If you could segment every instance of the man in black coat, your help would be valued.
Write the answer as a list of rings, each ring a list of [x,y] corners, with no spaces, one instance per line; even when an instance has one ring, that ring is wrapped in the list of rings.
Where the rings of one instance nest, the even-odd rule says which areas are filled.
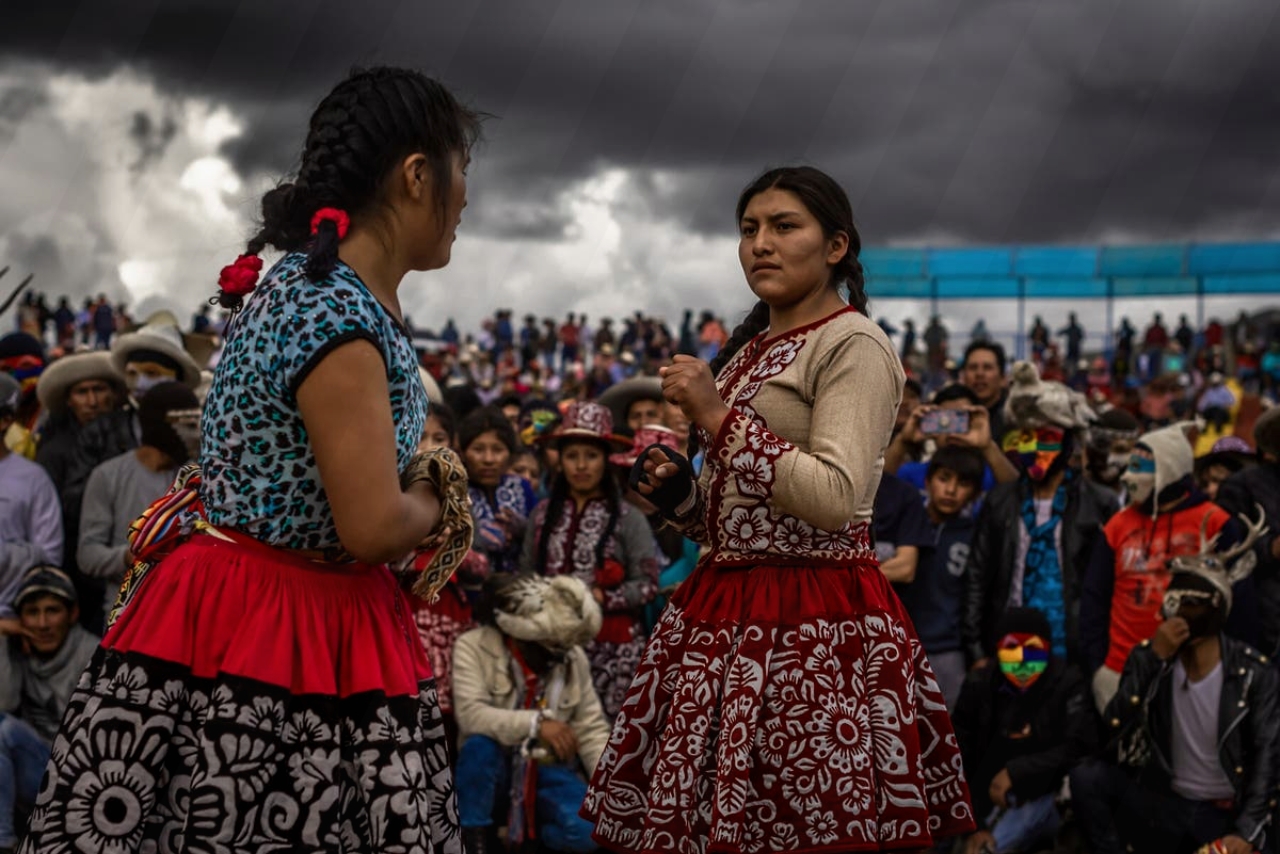
[[[1040,611],[1027,608],[1011,608],[998,623],[999,640],[997,657],[968,675],[952,719],[971,788],[974,812],[980,828],[966,840],[965,854],[1015,852],[1051,846],[1060,821],[1055,798],[1068,771],[1095,747],[1096,725],[1089,705],[1087,685],[1079,669],[1050,654],[1049,623]]]
[[[1134,648],[1127,659],[1118,690],[1103,714],[1115,739],[1116,761],[1096,759],[1080,764],[1071,774],[1073,801],[1080,828],[1094,854],[1119,854],[1126,851],[1154,854],[1190,854],[1213,842],[1227,854],[1247,854],[1268,848],[1266,838],[1274,796],[1274,765],[1280,722],[1277,718],[1277,676],[1268,659],[1246,644],[1221,634],[1232,602],[1232,582],[1241,569],[1228,573],[1219,562],[1200,561],[1198,566],[1176,565],[1163,606],[1166,617],[1151,639]]]
[[[1262,506],[1270,530],[1258,538],[1252,548],[1257,561],[1253,578],[1258,595],[1262,626],[1261,651],[1274,658],[1280,648],[1280,407],[1273,407],[1258,419],[1254,427],[1254,437],[1258,453],[1258,465],[1246,468],[1232,475],[1219,486],[1216,502],[1228,512],[1253,518],[1256,514],[1255,504]]]

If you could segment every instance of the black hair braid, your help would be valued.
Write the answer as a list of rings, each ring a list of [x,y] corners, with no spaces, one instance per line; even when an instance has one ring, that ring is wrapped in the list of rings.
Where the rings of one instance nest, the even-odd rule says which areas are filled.
[[[561,471],[553,479],[541,530],[534,533],[538,537],[536,573],[546,574],[548,541],[555,526],[559,521],[568,495],[568,480]]]
[[[733,330],[729,338],[720,349],[709,365],[713,377],[718,377],[719,373],[738,351],[757,335],[767,329],[769,325],[770,312],[768,304],[760,299],[743,320]],[[699,450],[698,430],[695,426],[691,426],[687,448],[687,457],[692,460]]]
[[[595,558],[595,565],[598,570],[603,567],[608,543],[616,530],[621,513],[620,493],[616,481],[606,473],[602,486],[605,492],[605,498],[609,513],[606,524],[597,543]]]
[[[321,220],[313,236],[310,220],[320,208],[333,207],[352,216],[369,211],[380,202],[386,177],[400,160],[417,152],[424,155],[434,177],[435,202],[442,212],[447,208],[454,154],[468,151],[479,137],[482,115],[465,108],[442,84],[408,68],[379,67],[355,70],[322,99],[311,117],[295,181],[284,181],[262,196],[262,227],[247,243],[247,255],[257,256],[269,246],[287,252],[307,251],[305,272],[314,282],[328,276],[338,262],[339,227],[333,220]],[[215,301],[234,311],[242,305],[242,296],[221,291]]]

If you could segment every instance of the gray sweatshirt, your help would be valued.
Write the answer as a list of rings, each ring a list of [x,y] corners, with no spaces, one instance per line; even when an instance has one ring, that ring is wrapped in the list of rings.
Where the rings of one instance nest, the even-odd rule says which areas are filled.
[[[14,639],[0,639],[0,711],[17,714],[49,742],[55,737],[72,693],[80,677],[99,646],[100,639],[77,624],[72,626],[64,643],[54,655],[47,659],[22,653]]]

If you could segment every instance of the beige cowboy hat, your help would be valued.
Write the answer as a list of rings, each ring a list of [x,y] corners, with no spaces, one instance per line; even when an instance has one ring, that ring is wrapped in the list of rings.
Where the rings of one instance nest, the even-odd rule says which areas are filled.
[[[89,380],[100,379],[108,382],[122,390],[124,386],[123,376],[116,368],[111,354],[105,350],[67,355],[53,361],[42,372],[37,383],[37,395],[42,407],[52,415],[59,415],[67,410],[67,394],[76,384]]]
[[[609,387],[597,398],[597,402],[608,408],[611,412],[615,424],[627,425],[629,407],[637,400],[653,400],[660,403],[664,400],[662,392],[662,380],[655,376],[641,376],[624,380]]]
[[[176,318],[171,312],[161,311],[149,316],[142,325],[130,332],[116,336],[111,346],[111,353],[115,367],[120,374],[124,375],[129,354],[138,350],[150,350],[168,357],[178,364],[181,370],[178,380],[193,389],[197,388],[201,381],[201,367],[187,350]]]

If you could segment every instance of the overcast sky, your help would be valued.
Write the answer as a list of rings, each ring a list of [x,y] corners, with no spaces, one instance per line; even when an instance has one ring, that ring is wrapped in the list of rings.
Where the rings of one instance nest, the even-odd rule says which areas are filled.
[[[0,295],[30,271],[44,292],[78,297],[102,291],[142,309],[168,305],[185,316],[213,291],[219,267],[233,259],[252,227],[260,192],[295,167],[310,109],[352,64],[410,64],[440,78],[473,107],[494,115],[470,172],[470,201],[449,268],[406,281],[401,299],[418,325],[436,326],[448,315],[469,326],[498,306],[559,316],[570,310],[613,316],[639,308],[678,322],[682,307],[712,307],[734,319],[752,301],[736,261],[733,208],[738,190],[766,166],[805,162],[831,171],[850,192],[865,245],[1135,242],[1280,238],[1280,5],[1273,0],[590,0],[483,2],[282,0],[41,2],[8,15],[0,32],[0,263],[15,268],[0,284]],[[958,329],[986,312],[989,326],[1013,328],[1011,307],[966,305],[945,309]],[[922,309],[873,292],[878,311],[897,318]],[[1100,309],[1081,305],[1086,323],[1101,325]]]

